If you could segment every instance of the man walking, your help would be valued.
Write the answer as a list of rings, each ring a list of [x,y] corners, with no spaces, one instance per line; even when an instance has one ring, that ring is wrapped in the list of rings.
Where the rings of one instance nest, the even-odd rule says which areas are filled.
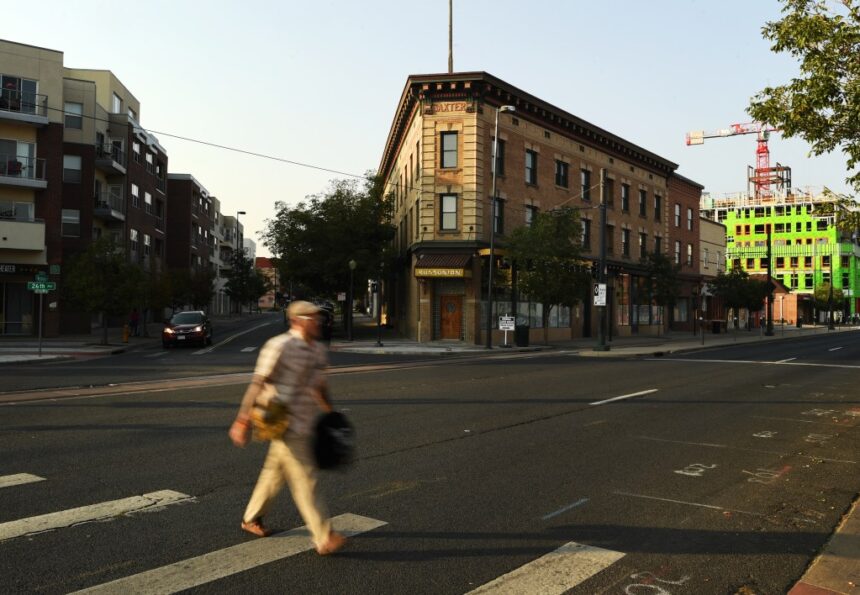
[[[271,532],[263,525],[263,519],[283,485],[287,482],[297,507],[310,532],[318,553],[322,555],[332,554],[344,545],[346,538],[332,530],[326,509],[317,492],[317,470],[310,444],[315,418],[320,409],[327,412],[332,411],[324,370],[328,363],[326,349],[319,341],[320,328],[319,307],[305,301],[293,301],[287,309],[291,330],[269,340],[260,351],[252,381],[243,398],[238,415],[229,434],[235,445],[243,446],[247,443],[250,412],[265,383],[272,384],[277,393],[273,398],[288,409],[288,426],[283,438],[273,439],[257,483],[243,516],[241,529],[260,537],[267,537]]]

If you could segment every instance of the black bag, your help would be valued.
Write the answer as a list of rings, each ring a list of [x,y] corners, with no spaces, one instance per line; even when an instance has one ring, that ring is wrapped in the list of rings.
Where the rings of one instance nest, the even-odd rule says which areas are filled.
[[[352,462],[355,448],[355,432],[353,426],[343,414],[338,412],[330,412],[320,416],[317,421],[313,441],[313,449],[318,468],[323,469],[333,469],[345,466]]]

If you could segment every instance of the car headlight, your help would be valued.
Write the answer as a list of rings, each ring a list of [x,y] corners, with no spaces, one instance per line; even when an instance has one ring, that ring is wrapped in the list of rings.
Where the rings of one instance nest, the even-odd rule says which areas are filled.
[[[175,333],[174,329],[168,327],[163,330],[164,333],[169,334],[173,334]]]
[[[195,333],[196,332],[200,332],[204,329],[203,328],[202,326],[198,326],[194,328]]]

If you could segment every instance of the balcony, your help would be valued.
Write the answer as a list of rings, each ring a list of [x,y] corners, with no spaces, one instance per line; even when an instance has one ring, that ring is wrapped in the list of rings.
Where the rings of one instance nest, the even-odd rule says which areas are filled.
[[[0,92],[0,121],[24,123],[40,127],[47,126],[49,122],[47,115],[47,95],[24,92],[12,89],[5,89]]]
[[[165,179],[161,177],[157,177],[156,180],[156,188],[163,194],[167,193],[166,192],[166,181]]]
[[[43,220],[34,218],[26,219],[18,218],[14,219],[6,218],[0,218],[0,249],[31,251],[41,252],[45,250],[45,224]]]
[[[46,160],[21,156],[0,154],[0,186],[12,186],[36,189],[47,189],[46,170]]]
[[[126,175],[127,158],[126,154],[118,147],[112,144],[95,145],[95,166],[104,172],[109,175]]]
[[[122,222],[126,219],[125,215],[126,209],[124,197],[108,192],[103,192],[95,196],[95,201],[93,215],[96,218],[109,222]]]

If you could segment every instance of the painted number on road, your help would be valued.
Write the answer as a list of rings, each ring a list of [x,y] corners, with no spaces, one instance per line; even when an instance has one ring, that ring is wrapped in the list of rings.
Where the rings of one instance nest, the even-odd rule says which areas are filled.
[[[822,444],[829,440],[833,437],[832,435],[818,434],[809,434],[804,440],[809,443]]]
[[[705,471],[713,469],[717,467],[717,464],[710,465],[695,463],[688,466],[680,470],[674,470],[674,473],[694,477],[700,477],[704,475]]]
[[[778,432],[774,431],[764,431],[753,434],[754,437],[765,438],[771,438],[775,436]]]
[[[626,586],[624,592],[627,595],[651,594],[656,595],[671,595],[671,592],[661,585],[682,586],[691,578],[688,576],[684,576],[677,580],[669,580],[659,578],[650,572],[638,572],[630,575],[630,579],[640,581]]]
[[[786,466],[781,469],[776,470],[770,469],[759,468],[754,472],[742,470],[742,473],[753,476],[748,478],[748,482],[769,485],[773,483],[791,470],[791,466]]]
[[[813,416],[822,417],[834,414],[837,411],[833,410],[813,409],[808,411],[803,412],[802,415],[809,416]]]

